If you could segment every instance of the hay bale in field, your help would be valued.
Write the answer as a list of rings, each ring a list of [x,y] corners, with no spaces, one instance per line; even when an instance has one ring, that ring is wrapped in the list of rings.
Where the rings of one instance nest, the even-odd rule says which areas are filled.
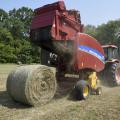
[[[25,104],[28,104],[34,106],[44,104],[51,100],[53,97],[56,91],[56,82],[55,73],[55,69],[42,65],[29,65],[25,66],[22,66],[11,72],[8,77],[7,82],[7,90],[11,97],[15,100],[21,102]]]

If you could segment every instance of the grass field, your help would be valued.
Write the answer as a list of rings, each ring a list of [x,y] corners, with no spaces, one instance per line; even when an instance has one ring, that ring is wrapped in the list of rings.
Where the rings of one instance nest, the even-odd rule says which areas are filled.
[[[88,99],[84,101],[77,101],[69,100],[67,96],[65,96],[59,99],[54,99],[49,103],[43,106],[36,107],[31,107],[23,105],[12,100],[11,98],[6,91],[6,79],[8,75],[9,72],[19,66],[17,65],[3,64],[5,65],[0,65],[0,120],[120,120],[120,87],[110,88],[109,88],[102,86],[103,90],[103,94],[99,96],[93,95],[90,96],[89,99]]]
[[[3,73],[8,74],[11,70],[15,69],[18,65],[12,64],[0,64],[0,74]]]
[[[10,73],[10,71],[14,70],[17,66],[18,68],[18,65],[12,64],[0,64],[0,87],[5,88],[6,84],[5,83],[7,82],[5,82],[9,73]]]

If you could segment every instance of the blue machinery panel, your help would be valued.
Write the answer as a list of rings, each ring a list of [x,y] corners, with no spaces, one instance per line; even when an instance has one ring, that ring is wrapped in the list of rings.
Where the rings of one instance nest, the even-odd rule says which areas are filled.
[[[87,46],[82,46],[82,45],[78,47],[78,49],[92,55],[96,57],[104,63],[105,61],[105,59],[103,55],[97,50]]]

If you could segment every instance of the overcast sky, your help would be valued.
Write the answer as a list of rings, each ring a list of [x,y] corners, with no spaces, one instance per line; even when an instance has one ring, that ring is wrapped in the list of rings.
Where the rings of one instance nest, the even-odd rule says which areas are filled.
[[[101,24],[104,23],[109,22],[107,21],[112,20],[119,19],[120,17],[120,0],[64,0],[68,9],[76,9],[80,11],[81,15],[82,23],[86,25],[89,24],[96,25],[96,26]],[[12,10],[14,8],[18,9],[19,8],[23,6],[25,6],[33,9],[37,8],[46,4],[52,3],[58,1],[56,0],[0,0],[0,8],[1,8],[7,11]]]

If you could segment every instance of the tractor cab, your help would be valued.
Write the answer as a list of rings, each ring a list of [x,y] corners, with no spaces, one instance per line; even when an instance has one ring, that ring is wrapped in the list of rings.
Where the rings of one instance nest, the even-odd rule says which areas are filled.
[[[120,58],[120,56],[118,52],[119,51],[117,46],[113,45],[106,45],[102,46],[104,50],[105,56],[105,60],[107,61],[115,59],[119,60]]]

